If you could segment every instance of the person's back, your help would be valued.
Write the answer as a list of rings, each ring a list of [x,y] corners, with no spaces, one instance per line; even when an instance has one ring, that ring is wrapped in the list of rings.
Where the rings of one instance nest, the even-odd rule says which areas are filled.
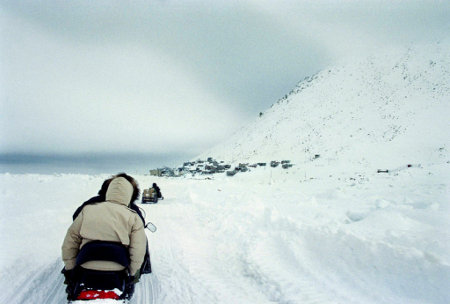
[[[85,206],[70,227],[64,240],[62,248],[63,258],[66,270],[72,270],[76,265],[76,258],[79,251],[84,245],[93,241],[102,241],[119,243],[127,247],[130,255],[130,262],[129,271],[131,276],[136,275],[144,259],[147,245],[143,222],[137,213],[128,207],[130,203],[134,190],[133,186],[128,180],[123,177],[117,177],[112,180],[108,188],[106,195],[106,201],[99,203]],[[82,264],[81,267],[94,270],[121,270],[125,267],[117,263],[111,261],[93,260]]]

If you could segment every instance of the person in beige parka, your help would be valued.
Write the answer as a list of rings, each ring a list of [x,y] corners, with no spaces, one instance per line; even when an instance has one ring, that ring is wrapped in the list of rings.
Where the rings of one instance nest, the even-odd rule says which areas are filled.
[[[146,251],[147,243],[143,222],[137,213],[133,210],[129,208],[132,198],[137,196],[132,193],[139,190],[137,184],[131,176],[123,175],[112,179],[107,190],[105,202],[98,203],[85,206],[69,228],[62,245],[62,256],[65,266],[65,271],[70,271],[75,268],[77,256],[81,248],[88,243],[95,241],[102,241],[119,243],[128,248],[130,263],[128,270],[129,275],[139,278],[139,270],[143,262]],[[124,270],[124,266],[112,261],[94,260],[78,265],[86,269],[105,271],[119,271]]]

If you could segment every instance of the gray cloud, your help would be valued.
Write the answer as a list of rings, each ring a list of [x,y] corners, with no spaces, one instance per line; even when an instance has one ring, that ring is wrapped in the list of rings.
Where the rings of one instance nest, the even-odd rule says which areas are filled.
[[[396,3],[389,1],[283,1],[135,1],[132,5],[119,1],[3,1],[1,7],[1,99],[2,115],[0,121],[2,136],[1,152],[70,152],[103,151],[113,148],[122,151],[134,150],[160,152],[186,150],[198,152],[224,138],[239,126],[265,109],[286,93],[301,79],[324,68],[343,57],[373,51],[381,47],[438,40],[449,35],[449,1],[404,1]]]

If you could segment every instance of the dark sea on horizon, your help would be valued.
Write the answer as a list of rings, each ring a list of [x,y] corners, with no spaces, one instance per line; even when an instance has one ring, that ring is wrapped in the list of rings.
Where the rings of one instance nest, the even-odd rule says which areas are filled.
[[[12,154],[0,154],[0,173],[23,174],[29,173],[36,174],[66,174],[70,173],[79,174],[115,174],[120,172],[124,172],[130,174],[149,174],[149,170],[166,166],[172,168],[180,166],[183,162],[191,159],[193,155],[155,154],[119,154],[107,155],[93,154],[71,155]]]

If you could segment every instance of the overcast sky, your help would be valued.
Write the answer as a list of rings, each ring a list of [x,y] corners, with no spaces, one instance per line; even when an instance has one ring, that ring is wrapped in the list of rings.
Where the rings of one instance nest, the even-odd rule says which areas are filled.
[[[335,63],[343,57],[371,52],[386,47],[439,41],[450,34],[450,1],[264,1],[258,0],[228,1],[121,1],[117,0],[61,1],[1,1],[0,9],[1,39],[0,68],[0,153],[61,153],[110,152],[199,153],[222,140],[265,110],[287,93],[302,79]]]

